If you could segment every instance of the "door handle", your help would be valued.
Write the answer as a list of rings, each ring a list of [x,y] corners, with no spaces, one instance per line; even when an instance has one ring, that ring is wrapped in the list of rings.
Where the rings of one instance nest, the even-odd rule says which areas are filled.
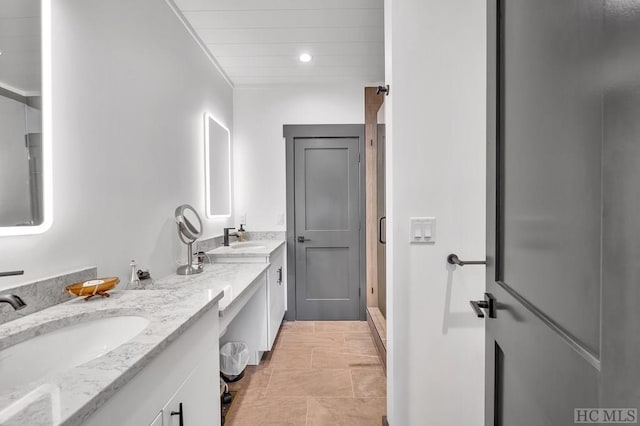
[[[308,241],[312,241],[310,239],[306,238],[303,236],[299,236],[298,235],[297,240],[299,243],[303,243]]]
[[[461,266],[461,267],[467,265],[485,265],[487,264],[486,260],[484,261],[464,261],[460,259],[457,255],[452,253],[447,256],[447,261],[449,264]]]
[[[283,269],[281,266],[277,271],[278,275],[277,282],[279,284],[281,284],[283,280]]]
[[[386,216],[381,216],[379,220],[378,233],[378,242],[382,244],[386,244],[386,241],[383,241],[382,236],[382,221],[385,220],[386,222]]]
[[[471,301],[469,302],[477,317],[480,318],[485,318],[485,314],[483,311],[483,309],[489,310],[488,311],[489,318],[496,318],[496,307],[497,303],[495,297],[489,293],[485,293],[485,300]]]
[[[179,426],[184,426],[183,411],[183,405],[182,401],[179,405],[179,411],[171,411],[170,415],[172,416],[177,415],[179,416]]]

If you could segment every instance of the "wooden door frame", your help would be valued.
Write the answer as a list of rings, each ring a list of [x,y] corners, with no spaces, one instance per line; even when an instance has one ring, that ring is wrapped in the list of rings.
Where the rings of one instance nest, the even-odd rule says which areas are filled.
[[[378,149],[378,113],[384,101],[384,93],[378,93],[378,87],[365,87],[364,91],[365,105],[365,151],[366,171],[365,175],[366,207],[366,293],[367,307],[375,307],[379,306],[378,297],[379,290],[378,281],[378,233],[378,187],[378,169],[377,165]]]
[[[295,221],[295,144],[296,138],[358,138],[358,144],[360,156],[359,179],[359,217],[360,221],[359,232],[360,242],[359,287],[360,291],[359,306],[359,312],[360,320],[366,320],[366,273],[365,250],[366,239],[365,212],[365,192],[364,187],[365,179],[366,159],[364,153],[364,147],[365,133],[363,124],[324,124],[320,125],[283,125],[283,135],[285,139],[286,159],[286,229],[287,255],[287,309],[284,318],[289,321],[295,321],[297,316],[296,305],[296,248],[295,238],[296,234]]]

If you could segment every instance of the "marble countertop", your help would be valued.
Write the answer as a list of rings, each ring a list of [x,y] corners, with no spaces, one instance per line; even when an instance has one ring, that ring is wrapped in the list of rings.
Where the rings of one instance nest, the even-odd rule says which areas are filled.
[[[207,252],[207,254],[217,257],[248,257],[269,256],[277,249],[285,243],[285,240],[279,239],[272,239],[268,240],[248,240],[241,243],[231,243],[230,246],[221,246]],[[256,244],[261,247],[245,247],[239,248],[238,244],[242,245],[246,243]]]
[[[79,425],[143,368],[155,357],[222,298],[224,292],[113,290],[109,298],[95,298],[86,302],[81,297],[52,307],[7,323],[0,326],[0,349],[6,348],[35,336],[59,329],[67,325],[102,318],[125,315],[141,316],[150,321],[147,327],[132,339],[104,355],[74,368],[52,373],[23,385],[0,391],[0,414],[7,414],[15,408],[20,407],[20,411],[10,418],[10,424],[21,425],[50,424]],[[42,355],[46,357],[46,348],[42,348]]]
[[[179,290],[188,287],[189,291],[204,291],[210,293],[216,293],[224,290],[224,296],[219,302],[220,315],[222,316],[227,308],[231,306],[237,297],[239,296],[257,280],[268,268],[271,265],[267,263],[253,263],[243,264],[228,263],[224,264],[207,264],[203,272],[185,277],[175,274],[155,281],[149,289],[156,290]]]
[[[256,283],[269,266],[269,263],[230,264],[207,264],[203,273],[187,276],[173,274],[155,281],[147,290],[113,290],[109,298],[95,298],[86,302],[81,297],[0,325],[0,350],[4,349],[33,337],[84,321],[123,315],[141,316],[149,320],[148,326],[139,334],[110,352],[93,360],[68,370],[50,373],[46,376],[17,387],[3,390],[0,385],[0,423],[4,424],[1,419],[16,407],[20,407],[19,413],[10,418],[10,424],[15,425],[51,424],[80,425],[154,358],[207,311],[218,303],[220,317],[240,295]],[[34,392],[39,395],[34,399]]]

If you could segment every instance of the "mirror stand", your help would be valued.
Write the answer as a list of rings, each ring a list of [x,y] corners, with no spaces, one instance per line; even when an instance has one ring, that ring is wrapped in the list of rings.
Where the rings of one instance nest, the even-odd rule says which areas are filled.
[[[193,266],[193,250],[192,248],[193,242],[186,243],[187,247],[187,264],[179,266],[176,273],[179,275],[190,275],[200,273],[204,270],[201,266]]]
[[[189,275],[201,273],[204,265],[199,262],[195,267],[193,264],[193,243],[202,236],[203,228],[202,222],[198,214],[192,206],[186,204],[178,207],[175,212],[175,218],[179,237],[182,242],[187,245],[187,264],[179,266],[176,273],[179,275]]]

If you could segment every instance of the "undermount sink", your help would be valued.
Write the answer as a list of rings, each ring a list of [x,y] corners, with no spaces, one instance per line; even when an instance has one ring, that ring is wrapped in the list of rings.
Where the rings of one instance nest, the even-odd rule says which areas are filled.
[[[92,320],[85,320],[81,323],[69,325],[61,328],[29,339],[0,351],[0,392],[32,381],[46,375],[70,369],[102,356],[130,340],[144,330],[150,324],[148,319],[138,316],[113,316]]]
[[[239,242],[231,245],[229,246],[233,249],[263,249],[266,247],[263,245],[258,243],[250,242]]]

